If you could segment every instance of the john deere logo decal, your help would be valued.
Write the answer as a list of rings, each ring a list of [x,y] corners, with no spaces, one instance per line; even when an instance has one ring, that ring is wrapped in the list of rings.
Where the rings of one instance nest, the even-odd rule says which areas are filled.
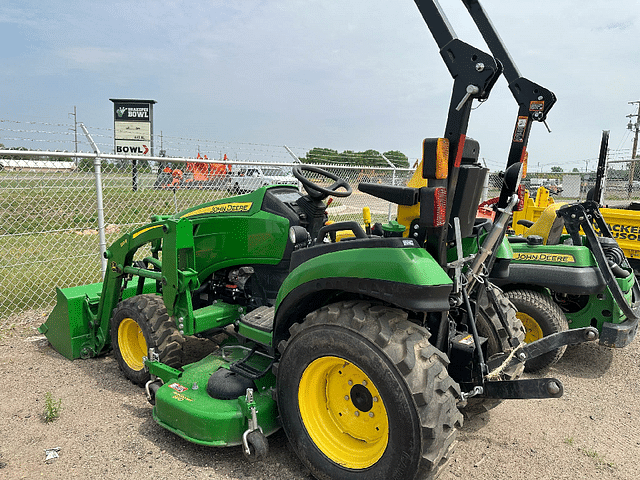
[[[186,213],[181,217],[186,217],[203,214],[211,213],[215,214],[220,213],[229,213],[248,212],[252,206],[252,202],[232,202],[234,203],[229,203],[213,205],[205,207]]]
[[[537,261],[544,262],[567,263],[575,263],[575,259],[572,255],[564,254],[536,253],[514,252],[513,259],[517,261]]]

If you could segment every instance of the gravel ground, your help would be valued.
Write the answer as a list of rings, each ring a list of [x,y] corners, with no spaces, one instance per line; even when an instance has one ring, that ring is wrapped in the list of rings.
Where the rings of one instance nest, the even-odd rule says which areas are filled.
[[[126,480],[143,478],[166,479],[311,479],[288,447],[286,438],[281,431],[270,437],[270,457],[256,465],[246,462],[239,448],[216,449],[191,444],[156,425],[151,416],[151,409],[141,389],[124,379],[111,355],[88,360],[69,361],[58,354],[34,330],[46,318],[40,310],[11,319],[0,328],[0,372],[5,381],[0,409],[0,479],[82,479],[93,478]],[[438,473],[438,480],[463,478],[486,479],[577,479],[637,479],[640,475],[640,389],[637,381],[640,362],[640,343],[636,339],[630,347],[614,351],[591,344],[569,348],[560,363],[547,374],[563,381],[565,393],[561,400],[507,400],[491,411],[467,421],[459,434],[455,452]],[[60,418],[48,424],[43,421],[47,392],[63,402]],[[58,447],[59,458],[45,461],[45,450]]]

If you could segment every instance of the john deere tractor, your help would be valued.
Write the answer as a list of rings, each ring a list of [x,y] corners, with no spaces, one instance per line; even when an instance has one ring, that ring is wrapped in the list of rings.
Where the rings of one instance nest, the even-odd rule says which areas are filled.
[[[101,284],[58,290],[58,304],[41,329],[55,348],[69,358],[93,357],[111,349],[127,378],[145,387],[156,423],[193,443],[212,446],[240,445],[249,461],[268,455],[268,436],[282,426],[295,453],[317,479],[414,478],[422,471],[432,471],[450,454],[463,414],[492,407],[505,398],[557,398],[563,394],[562,382],[552,378],[519,379],[526,360],[562,345],[598,339],[593,326],[567,331],[527,344],[515,309],[498,287],[487,281],[515,203],[527,138],[533,121],[543,121],[556,98],[551,92],[519,76],[519,134],[512,143],[496,220],[478,243],[474,231],[475,215],[486,170],[477,163],[479,143],[465,137],[473,100],[485,100],[502,71],[514,65],[478,2],[464,1],[496,57],[458,40],[435,0],[415,1],[432,32],[454,81],[444,137],[425,140],[422,176],[429,184],[415,188],[360,183],[359,190],[420,212],[407,239],[391,225],[383,226],[383,235],[370,235],[354,222],[327,223],[325,198],[350,195],[352,187],[333,174],[308,164],[292,169],[306,192],[284,185],[265,186],[251,193],[199,205],[172,216],[155,216],[152,222],[123,236],[107,249],[108,270]],[[183,365],[184,338],[192,335],[219,340],[219,350],[193,363]],[[354,238],[332,243],[333,232],[350,230]]]
[[[518,311],[517,315],[527,330],[525,341],[531,342],[563,330],[588,326],[596,327],[600,334],[599,344],[611,348],[625,348],[635,338],[640,314],[640,291],[634,271],[600,211],[603,175],[605,170],[609,132],[603,131],[598,168],[598,181],[585,202],[552,203],[543,210],[535,222],[526,218],[518,212],[514,215],[514,226],[524,230],[522,235],[509,235],[508,239],[513,251],[513,258],[507,276],[490,278],[494,283],[501,286]],[[563,354],[565,347],[559,347],[527,362],[526,371],[539,371],[555,363]]]
[[[629,345],[636,336],[640,309],[640,292],[635,274],[604,219],[599,209],[601,186],[598,181],[588,201],[579,203],[553,202],[541,211],[535,222],[527,219],[518,211],[514,212],[513,220],[524,233],[516,236],[511,229],[498,249],[489,276],[491,282],[501,287],[507,297],[517,309],[517,315],[526,330],[525,342],[529,343],[550,335],[570,329],[591,326],[599,330],[599,345],[612,348],[621,348]],[[566,349],[566,345],[561,345],[526,362],[525,372],[536,372],[546,369],[558,361]],[[404,236],[410,235],[419,217],[419,208],[399,205],[397,219],[406,228]],[[490,231],[491,221],[486,218],[477,218],[473,229],[476,244]],[[609,132],[604,131],[600,153],[599,170],[604,170]],[[426,185],[426,180],[416,173],[408,184],[413,186]],[[472,241],[468,238],[463,240],[463,245]],[[484,203],[494,203],[497,198]],[[531,203],[526,195],[524,201]]]

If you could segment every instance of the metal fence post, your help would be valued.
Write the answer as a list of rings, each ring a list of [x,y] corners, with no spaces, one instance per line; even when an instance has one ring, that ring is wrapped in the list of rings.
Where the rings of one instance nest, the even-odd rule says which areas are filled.
[[[287,145],[283,145],[283,146],[291,157],[295,160],[296,163],[301,164],[302,164],[302,162]],[[302,189],[302,185],[300,181],[298,179],[297,183],[298,189]]]
[[[105,257],[106,247],[106,242],[104,216],[103,197],[101,171],[101,161],[100,152],[84,124],[80,122],[80,126],[92,147],[96,155],[94,159],[94,170],[97,208],[99,243],[99,247],[101,262],[101,268],[102,278],[104,278],[106,272],[107,260]]]
[[[490,174],[487,172],[484,179],[481,196],[481,202],[485,202],[488,199],[489,179]]]
[[[383,154],[381,152],[381,156],[393,170],[392,177],[392,185],[395,186],[396,182],[396,172],[397,166],[392,162]],[[392,212],[393,205],[390,201],[389,203],[388,210],[388,221],[390,222],[392,220],[393,210]]]

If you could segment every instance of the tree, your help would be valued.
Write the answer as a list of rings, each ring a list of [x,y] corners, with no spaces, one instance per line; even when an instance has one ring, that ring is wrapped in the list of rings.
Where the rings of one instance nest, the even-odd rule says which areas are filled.
[[[401,168],[409,168],[409,161],[406,155],[399,151],[388,151],[384,153],[384,156],[392,162],[396,167]]]
[[[341,163],[339,160],[339,155],[337,151],[331,149],[315,147],[309,151],[305,157],[300,158],[302,163],[325,164],[329,163],[334,164]]]
[[[375,150],[369,149],[364,152],[358,153],[356,159],[357,164],[371,166],[387,166],[387,164],[382,157],[379,152]]]
[[[315,147],[307,153],[306,157],[300,157],[302,163],[326,164],[343,165],[355,165],[371,167],[388,167],[389,165],[378,151],[371,149],[361,152],[357,152],[350,150],[346,150],[339,154],[337,150]],[[384,156],[398,168],[409,168],[408,157],[399,151],[389,151],[384,153]]]
[[[572,170],[572,173],[579,173],[579,169],[576,167],[575,166]]]
[[[551,167],[551,172],[555,173],[559,173],[563,172],[563,168],[559,166],[555,166]]]

